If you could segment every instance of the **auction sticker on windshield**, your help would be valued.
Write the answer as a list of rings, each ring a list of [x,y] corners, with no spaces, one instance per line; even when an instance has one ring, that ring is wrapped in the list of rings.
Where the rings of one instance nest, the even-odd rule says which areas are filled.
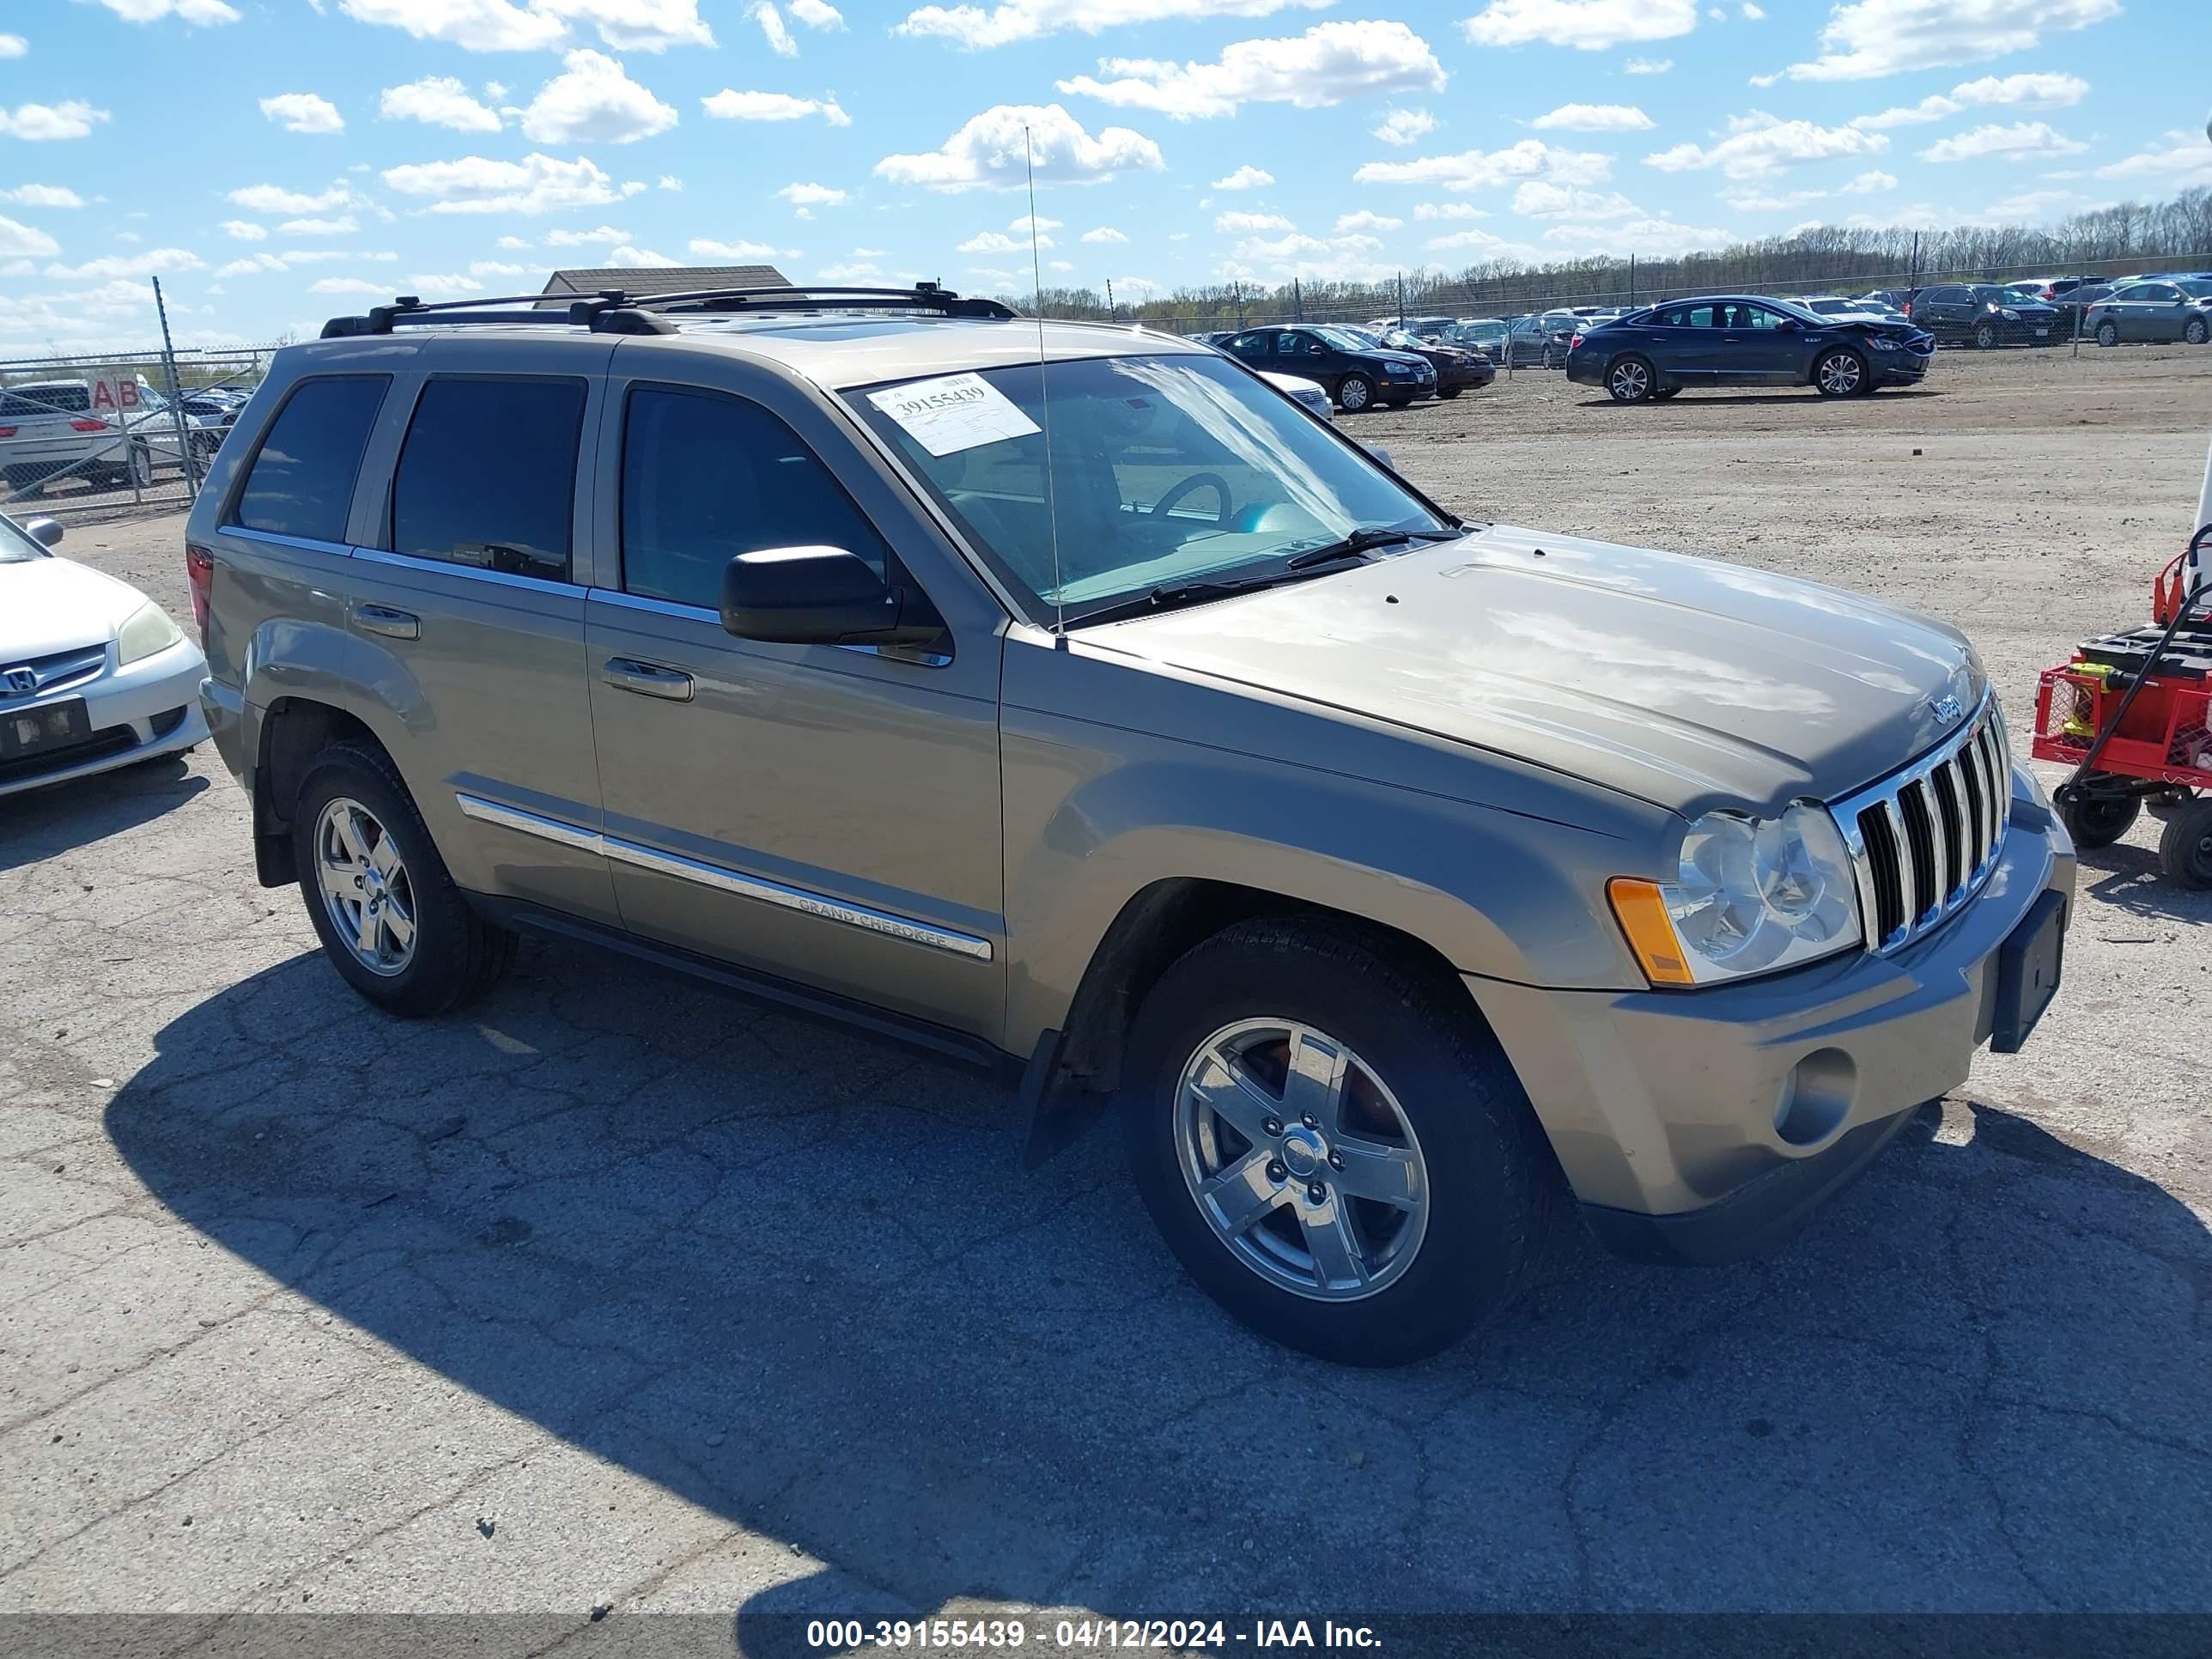
[[[970,372],[921,380],[867,394],[869,401],[919,441],[933,456],[941,457],[981,446],[1037,433],[1041,429],[1018,406],[976,374]]]

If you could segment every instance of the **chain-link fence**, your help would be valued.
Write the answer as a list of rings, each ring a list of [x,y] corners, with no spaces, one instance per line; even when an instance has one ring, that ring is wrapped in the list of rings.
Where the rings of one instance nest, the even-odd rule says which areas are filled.
[[[226,440],[276,347],[267,345],[166,352],[160,348],[0,362],[0,509],[19,518],[33,513],[62,515],[179,508],[193,500],[210,460]]]

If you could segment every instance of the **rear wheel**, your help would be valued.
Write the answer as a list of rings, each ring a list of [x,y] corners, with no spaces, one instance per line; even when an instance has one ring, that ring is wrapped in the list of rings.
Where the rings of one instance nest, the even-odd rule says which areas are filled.
[[[1462,386],[1455,386],[1448,387],[1439,386],[1435,395],[1440,399],[1448,400],[1458,398],[1465,388]]]
[[[1345,376],[1340,384],[1337,394],[1337,403],[1346,413],[1357,413],[1370,408],[1373,403],[1375,393],[1374,383],[1364,375],[1355,373]]]
[[[2062,810],[2062,819],[2078,848],[2091,849],[2106,847],[2119,840],[2134,823],[2140,811],[2140,798],[2132,794],[2092,794],[2073,797]]]
[[[1999,331],[1994,325],[1986,321],[1978,325],[1974,331],[1973,339],[1977,348],[1982,349],[1994,349],[1999,343]]]
[[[1146,997],[1132,1033],[1121,1098],[1136,1184],[1166,1240],[1193,1278],[1232,1316],[1274,1340],[1340,1363],[1385,1366],[1426,1358],[1460,1340],[1511,1303],[1532,1279],[1559,1210],[1561,1186],[1514,1072],[1456,984],[1409,967],[1384,943],[1352,927],[1319,921],[1264,918],[1237,926],[1194,948],[1166,972]]]
[[[1820,396],[1839,398],[1859,395],[1868,389],[1871,379],[1866,362],[1855,350],[1836,349],[1823,354],[1815,362],[1813,380]]]
[[[2160,851],[2162,867],[2167,877],[2180,884],[2195,889],[2212,889],[2212,795],[2194,800],[2170,818],[2162,833]]]
[[[343,744],[326,750],[309,767],[293,809],[295,858],[309,915],[329,959],[350,985],[366,999],[394,1015],[412,1018],[441,1014],[481,995],[505,973],[514,957],[515,936],[477,917],[450,877],[423,821],[387,757],[371,745]]]
[[[2116,323],[2107,320],[2099,325],[2095,336],[2098,344],[2106,348],[2116,347],[2119,342],[2119,333]]]
[[[1622,357],[1609,367],[1607,378],[1607,391],[1614,402],[1626,404],[1647,401],[1654,396],[1656,389],[1656,374],[1649,361],[1640,356],[1631,356]]]
[[[2209,333],[2212,333],[2205,319],[2200,317],[2189,319],[2183,331],[2183,338],[2188,344],[2199,345],[2206,343]]]

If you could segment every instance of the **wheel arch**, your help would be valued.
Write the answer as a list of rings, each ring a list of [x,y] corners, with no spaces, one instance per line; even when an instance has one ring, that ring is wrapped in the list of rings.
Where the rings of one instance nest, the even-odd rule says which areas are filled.
[[[384,744],[361,718],[331,703],[307,696],[284,696],[272,702],[262,714],[253,772],[253,833],[257,874],[263,887],[289,886],[299,879],[295,860],[290,810],[307,771],[317,756],[336,743],[362,742],[390,756]]]

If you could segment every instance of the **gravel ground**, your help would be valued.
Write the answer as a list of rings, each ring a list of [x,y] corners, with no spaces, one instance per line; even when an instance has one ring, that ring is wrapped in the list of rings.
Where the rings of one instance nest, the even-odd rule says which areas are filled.
[[[1112,1136],[1097,1136],[1035,1176],[1014,1172],[1006,1094],[901,1050],[794,1022],[581,948],[527,943],[515,979],[465,1018],[404,1026],[368,1012],[320,962],[298,896],[254,884],[244,800],[210,752],[0,805],[0,1611],[431,1610],[543,1615],[471,1650],[539,1652],[655,1608],[711,1614],[723,1647],[767,1613],[897,1614],[1004,1602],[1114,1612],[1572,1610],[2212,1610],[2212,1136],[2203,1124],[2212,902],[2158,881],[2146,831],[2086,859],[2064,990],[2024,1054],[1991,1058],[1773,1261],[1709,1272],[1633,1268],[1592,1255],[1482,1344],[1395,1374],[1333,1370],[1249,1338],[1187,1285],[1140,1214]],[[1541,374],[1354,427],[1459,510],[1820,576],[1948,617],[1975,635],[2023,729],[2037,670],[2081,635],[2142,621],[2150,574],[2184,542],[2212,416],[2212,353],[1943,354],[1929,389],[1838,405],[1800,394],[1702,395],[1629,410]],[[184,609],[179,520],[73,529],[68,549]],[[179,1622],[156,1651],[184,1649],[206,1627]]]

